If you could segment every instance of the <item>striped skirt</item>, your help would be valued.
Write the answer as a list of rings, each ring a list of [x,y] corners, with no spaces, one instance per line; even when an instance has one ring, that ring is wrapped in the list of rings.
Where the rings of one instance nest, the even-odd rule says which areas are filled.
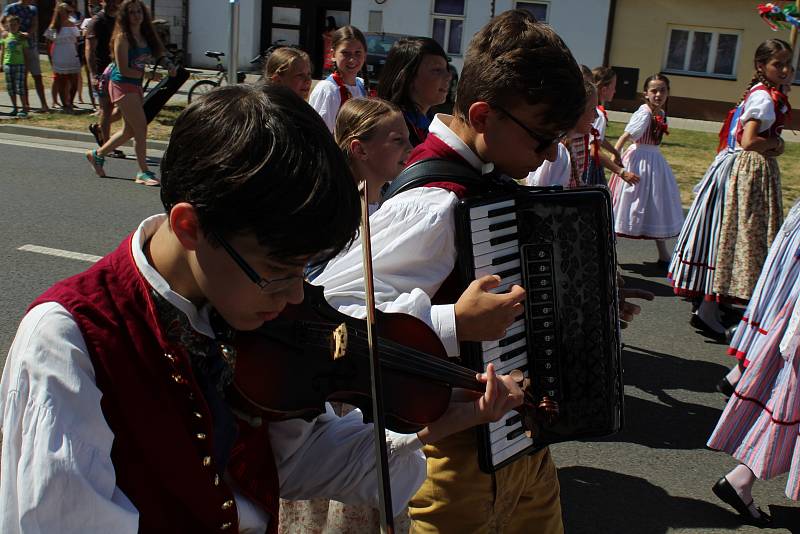
[[[601,163],[596,162],[594,158],[590,156],[588,165],[583,174],[582,179],[585,185],[596,186],[600,185],[605,186],[607,185],[604,168]]]
[[[696,189],[696,196],[689,210],[677,241],[668,272],[675,294],[689,298],[704,298],[712,301],[715,297],[712,290],[727,182],[735,159],[735,151],[723,151],[716,156]]]
[[[755,151],[740,151],[737,155],[728,181],[712,292],[722,296],[746,301],[750,299],[764,264],[768,250],[780,227],[783,219],[779,168],[775,158],[766,158]]]
[[[768,335],[773,330],[779,312],[786,302],[795,302],[800,294],[800,201],[792,209],[770,248],[768,255],[750,301],[732,339],[728,352],[748,365],[752,354],[757,354],[764,350],[764,344]]]
[[[796,500],[800,497],[800,440],[797,433],[800,428],[800,382],[797,377],[800,370],[800,350],[782,356],[779,347],[796,302],[787,302],[781,308],[760,352],[752,355],[751,363],[745,371],[708,442],[710,448],[725,451],[750,468],[758,478],[765,480],[789,472],[785,493],[790,498]]]

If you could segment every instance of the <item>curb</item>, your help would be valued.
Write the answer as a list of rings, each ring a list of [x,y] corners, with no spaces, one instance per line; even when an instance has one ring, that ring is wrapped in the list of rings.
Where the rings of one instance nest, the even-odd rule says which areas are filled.
[[[83,142],[95,144],[94,136],[88,132],[83,132],[31,126],[19,125],[8,125],[0,123],[0,133],[29,136],[42,138]],[[159,150],[167,150],[168,142],[164,141],[147,139],[147,146]],[[125,146],[132,146],[130,140]]]

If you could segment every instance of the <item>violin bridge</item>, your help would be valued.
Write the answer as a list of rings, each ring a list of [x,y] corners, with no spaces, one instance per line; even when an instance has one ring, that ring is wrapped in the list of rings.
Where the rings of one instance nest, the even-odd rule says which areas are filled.
[[[347,328],[345,323],[341,323],[336,329],[334,329],[331,335],[331,354],[334,360],[344,357],[346,354],[348,339],[348,335]]]

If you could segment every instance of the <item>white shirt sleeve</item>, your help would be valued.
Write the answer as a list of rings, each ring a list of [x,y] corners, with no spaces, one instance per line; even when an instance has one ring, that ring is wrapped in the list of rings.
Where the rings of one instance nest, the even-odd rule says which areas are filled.
[[[633,140],[636,141],[645,135],[650,125],[652,113],[647,105],[643,104],[631,117],[624,131],[630,134]]]
[[[601,141],[605,139],[607,127],[608,122],[604,114],[598,109],[597,112],[597,117],[593,123],[593,127],[597,130],[599,134],[599,138]]]
[[[750,94],[745,103],[740,120],[742,124],[750,120],[757,120],[761,122],[757,131],[762,132],[769,129],[774,123],[776,119],[774,104],[768,92],[759,90]]]
[[[115,471],[110,457],[113,435],[104,418],[100,405],[101,394],[95,383],[94,370],[82,335],[72,316],[59,304],[47,303],[35,307],[23,318],[9,352],[0,386],[0,425],[4,439],[0,464],[0,533],[31,532],[114,532],[118,534],[138,532],[138,511],[116,485]]]
[[[526,182],[527,185],[541,187],[558,185],[566,187],[569,183],[571,172],[571,163],[569,150],[563,143],[559,143],[558,146],[557,158],[553,161],[545,160],[540,167],[528,175]]]
[[[320,115],[328,127],[329,131],[333,133],[335,126],[336,117],[341,106],[341,98],[338,86],[327,80],[322,80],[316,84],[309,98],[309,103]]]
[[[458,199],[454,193],[438,188],[416,188],[391,198],[370,217],[373,261],[375,300],[378,308],[385,312],[401,312],[411,314],[427,323],[440,337],[449,356],[458,355],[459,349],[455,321],[454,305],[431,305],[430,299],[453,270],[456,259],[454,209]],[[343,313],[360,318],[365,317],[362,257],[361,245],[357,240],[348,251],[332,260],[321,274],[314,280],[314,284],[324,286],[326,300]]]
[[[296,500],[323,497],[350,504],[365,504],[377,507],[379,502],[372,424],[364,424],[360,410],[355,410],[342,417],[337,417],[326,403],[327,412],[309,423],[298,419],[270,424],[270,436],[279,476],[281,498]],[[426,478],[426,460],[420,449],[422,445],[416,435],[405,435],[387,431],[386,434],[394,515],[401,512]]]

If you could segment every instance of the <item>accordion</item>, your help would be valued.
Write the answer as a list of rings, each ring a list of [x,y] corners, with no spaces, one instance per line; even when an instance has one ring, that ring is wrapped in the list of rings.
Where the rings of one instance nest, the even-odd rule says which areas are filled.
[[[516,283],[526,290],[525,314],[507,330],[504,339],[480,343],[466,342],[461,344],[461,359],[466,366],[482,372],[488,363],[494,363],[498,374],[520,369],[529,379],[535,401],[547,396],[558,403],[560,413],[555,421],[542,424],[533,435],[528,435],[519,414],[512,411],[499,421],[478,427],[478,454],[481,470],[492,472],[551,443],[604,436],[620,431],[623,423],[623,395],[615,246],[610,196],[606,188],[594,187],[571,190],[544,189],[520,187],[500,192],[498,196],[462,199],[455,210],[458,254],[456,268],[463,284],[487,274],[502,276],[501,286],[492,291],[503,292]]]

